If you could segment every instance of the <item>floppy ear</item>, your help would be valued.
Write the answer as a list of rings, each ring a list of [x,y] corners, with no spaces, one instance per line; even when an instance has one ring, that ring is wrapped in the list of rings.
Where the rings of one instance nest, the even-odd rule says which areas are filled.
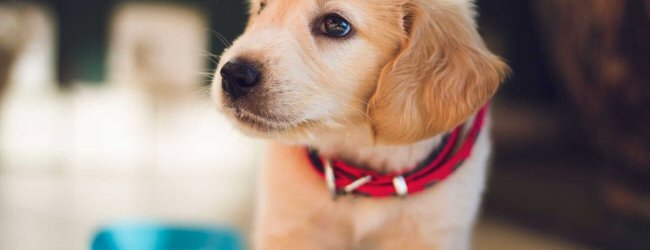
[[[461,124],[485,104],[493,96],[501,82],[509,72],[509,68],[497,57],[488,51],[476,29],[472,1],[439,1],[411,0],[403,6],[404,31],[408,37],[402,43],[401,51],[383,69],[379,78],[377,88],[369,103],[368,111],[375,135],[376,142],[383,144],[400,144],[411,143],[432,137],[437,134],[448,131]]]

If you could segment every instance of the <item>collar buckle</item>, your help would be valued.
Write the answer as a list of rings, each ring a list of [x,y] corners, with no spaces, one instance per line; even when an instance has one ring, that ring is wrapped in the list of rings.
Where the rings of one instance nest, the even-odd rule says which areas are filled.
[[[401,197],[406,197],[408,194],[408,187],[406,182],[403,176],[401,175],[393,178],[393,185],[396,191],[396,194]]]
[[[335,176],[333,168],[330,160],[325,160],[324,165],[324,173],[327,187],[333,200],[336,200],[338,193],[335,180]]]
[[[345,186],[343,189],[344,192],[339,192],[336,185],[336,179],[334,171],[332,164],[330,160],[326,160],[324,166],[324,173],[327,187],[333,200],[336,200],[340,193],[346,194],[350,194],[360,187],[372,181],[372,176],[368,175],[358,179],[351,183]]]

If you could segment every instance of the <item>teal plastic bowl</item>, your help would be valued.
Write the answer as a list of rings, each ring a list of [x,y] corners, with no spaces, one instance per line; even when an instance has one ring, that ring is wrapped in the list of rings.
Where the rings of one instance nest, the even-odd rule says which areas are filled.
[[[225,227],[207,226],[179,226],[167,224],[132,222],[113,224],[103,228],[94,236],[91,247],[92,250],[244,250],[241,238],[236,231]]]

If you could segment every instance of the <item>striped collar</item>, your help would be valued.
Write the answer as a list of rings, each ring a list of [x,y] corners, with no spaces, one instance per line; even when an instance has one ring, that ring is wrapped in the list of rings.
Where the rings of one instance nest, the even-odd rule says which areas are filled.
[[[322,158],[317,151],[307,148],[308,157],[312,166],[320,176],[324,178],[328,188],[334,198],[343,195],[349,194],[373,197],[405,196],[423,191],[448,177],[470,156],[478,136],[485,122],[485,118],[489,105],[485,105],[477,114],[463,141],[462,136],[466,124],[462,124],[445,136],[440,146],[434,149],[424,161],[409,171],[401,173],[382,173],[364,168],[360,168],[339,160]]]

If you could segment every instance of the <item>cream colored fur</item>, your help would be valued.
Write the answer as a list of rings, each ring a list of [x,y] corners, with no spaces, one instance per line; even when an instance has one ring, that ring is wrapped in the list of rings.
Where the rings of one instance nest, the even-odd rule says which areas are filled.
[[[262,11],[260,0],[251,3],[251,17],[245,32],[222,56],[217,73],[227,61],[242,58],[261,65],[261,83],[253,90],[255,95],[232,104],[221,89],[221,79],[218,73],[213,82],[213,95],[222,112],[231,118],[238,129],[249,135],[271,139],[262,170],[254,247],[261,249],[468,249],[472,226],[479,207],[490,148],[488,125],[483,128],[471,156],[450,178],[423,192],[404,198],[387,198],[381,199],[346,196],[335,201],[330,198],[324,182],[309,165],[304,152],[305,145],[318,149],[322,156],[341,159],[379,171],[405,170],[423,160],[440,142],[441,134],[472,118],[478,109],[489,100],[509,70],[499,59],[487,50],[476,30],[472,0],[266,0]],[[331,13],[337,13],[349,21],[354,32],[346,38],[330,38],[318,33],[319,17]]]

